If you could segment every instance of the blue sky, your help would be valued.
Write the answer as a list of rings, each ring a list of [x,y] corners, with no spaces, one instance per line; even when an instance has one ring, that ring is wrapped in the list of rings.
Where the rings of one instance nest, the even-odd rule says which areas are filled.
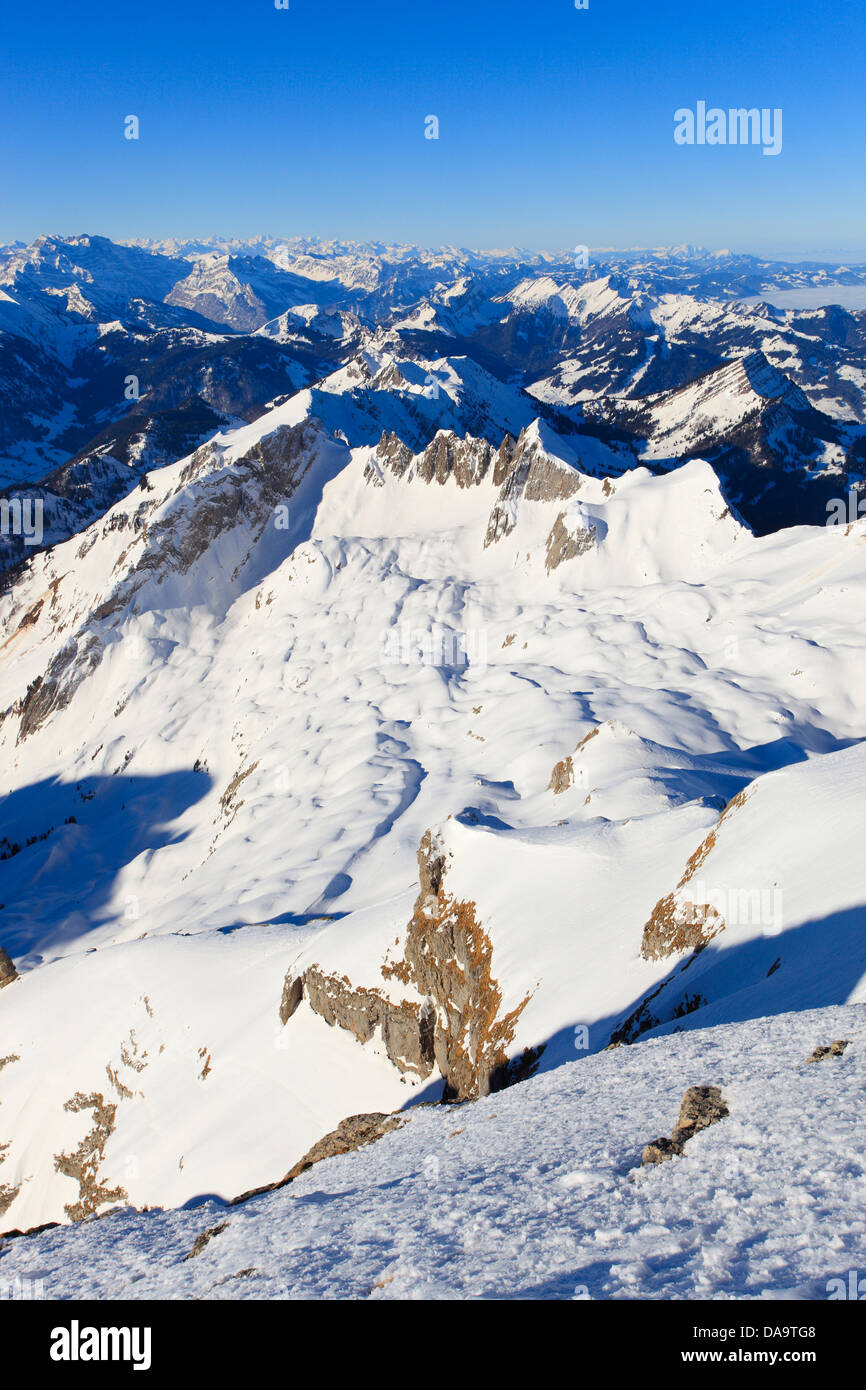
[[[0,102],[0,240],[31,239],[41,232],[96,232],[111,236],[310,235],[483,246],[655,245],[687,242],[774,254],[866,258],[866,22],[861,0],[725,0],[720,5],[669,0],[593,0],[580,12],[571,0],[290,0],[290,10],[276,10],[272,0],[30,2],[13,6],[4,19],[4,59]],[[775,158],[752,146],[677,146],[673,139],[675,109],[709,105],[783,108],[783,149]],[[140,140],[124,140],[123,121],[130,113],[140,117]],[[425,116],[439,116],[440,139],[424,139]]]

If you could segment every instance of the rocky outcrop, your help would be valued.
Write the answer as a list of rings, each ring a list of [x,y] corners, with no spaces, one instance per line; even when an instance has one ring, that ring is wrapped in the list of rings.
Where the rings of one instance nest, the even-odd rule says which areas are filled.
[[[574,778],[573,757],[569,755],[554,765],[547,790],[551,790],[556,794],[561,794],[573,786]]]
[[[401,478],[408,470],[413,460],[412,450],[393,432],[383,431],[376,450],[376,454],[379,459],[396,477]],[[368,464],[364,475],[366,480],[379,485],[384,485],[373,467]]]
[[[0,1217],[3,1217],[16,1199],[21,1189],[21,1184],[13,1185],[0,1182]],[[0,1163],[4,1162],[4,1155],[2,1149],[7,1146],[0,1145]]]
[[[21,742],[41,727],[50,715],[67,707],[81,682],[98,667],[102,658],[102,644],[97,636],[92,633],[78,637],[63,648],[51,659],[44,676],[36,676],[28,687],[22,700],[12,708],[12,713],[21,715],[17,743]]]
[[[745,802],[747,793],[744,789],[726,805],[714,827],[690,857],[675,891],[660,899],[643,929],[641,955],[648,960],[663,959],[687,950],[701,949],[715,936],[725,929],[725,920],[714,906],[695,902],[684,892],[716,844],[718,835],[726,819]]]
[[[303,997],[303,977],[293,978],[290,972],[285,978],[279,1013],[281,1024],[285,1025],[290,1017],[294,1014]]]
[[[494,482],[506,477],[516,441],[507,434],[498,451],[485,439],[466,434],[462,439],[452,431],[441,430],[430,442],[421,454],[415,456],[395,433],[384,431],[377,446],[376,457],[398,478],[403,478],[414,465],[414,476],[423,482],[443,484],[453,479],[461,489],[478,485],[493,471]],[[369,469],[364,473],[368,481],[375,482],[375,470]]]
[[[729,1111],[719,1088],[714,1086],[694,1086],[687,1089],[683,1098],[677,1123],[670,1138],[662,1137],[646,1145],[642,1154],[642,1166],[657,1164],[676,1156],[682,1155],[684,1146],[695,1134],[728,1116]]]
[[[839,1039],[834,1041],[828,1045],[820,1045],[816,1047],[812,1053],[806,1060],[806,1064],[812,1064],[823,1060],[829,1057],[837,1057],[842,1056],[847,1048],[850,1044],[850,1040]]]
[[[573,785],[575,780],[574,761],[574,755],[582,752],[589,742],[598,736],[601,726],[597,726],[592,729],[579,741],[574,750],[574,754],[569,755],[557,762],[554,766],[547,789],[559,794],[567,790]]]
[[[120,1186],[111,1187],[100,1175],[107,1142],[116,1127],[117,1105],[106,1101],[101,1093],[85,1094],[78,1092],[64,1104],[64,1109],[72,1114],[89,1110],[93,1111],[93,1124],[74,1152],[55,1155],[55,1170],[73,1179],[80,1185],[78,1201],[64,1205],[65,1212],[72,1222],[80,1221],[96,1213],[101,1206],[127,1201],[127,1192]]]
[[[189,1252],[184,1258],[185,1261],[195,1258],[200,1254],[211,1240],[228,1228],[230,1222],[226,1221],[207,1229],[199,1234],[196,1238]]]
[[[6,1212],[12,1205],[21,1189],[21,1184],[11,1184],[0,1182],[0,1217],[4,1216]],[[16,1054],[10,1054],[0,1058],[0,1072],[6,1066],[20,1060],[20,1056]],[[0,1167],[4,1164],[11,1143],[0,1141]],[[5,953],[0,952],[0,957]]]
[[[303,978],[303,991],[312,1009],[331,1026],[337,1025],[351,1032],[361,1044],[368,1042],[378,1030],[389,1059],[402,1073],[413,1073],[425,1079],[434,1068],[431,1012],[412,1000],[395,1004],[376,989],[355,988],[347,978],[325,973],[315,966],[307,970]]]
[[[0,946],[0,989],[4,988],[19,978],[16,968],[12,960],[6,951]]]
[[[336,1128],[321,1139],[291,1168],[283,1181],[290,1182],[317,1163],[331,1157],[351,1152],[377,1141],[386,1134],[402,1126],[406,1122],[405,1118],[397,1114],[374,1112],[355,1115],[343,1120]]]
[[[452,477],[459,487],[464,488],[479,484],[488,474],[497,452],[486,440],[473,438],[469,436],[461,440],[451,433],[440,433],[428,445],[419,461],[417,475],[422,481],[443,483]]]
[[[443,484],[451,479],[461,488],[473,487],[489,479],[500,492],[489,518],[484,543],[485,549],[513,531],[520,502],[545,502],[570,499],[582,487],[583,477],[572,468],[548,453],[532,428],[523,430],[517,440],[507,433],[497,451],[486,439],[465,435],[462,439],[452,431],[441,430],[419,456],[414,454],[395,433],[383,431],[376,449],[376,459],[398,478],[410,476],[427,483]],[[547,571],[593,547],[598,542],[596,527],[567,528],[564,511],[557,519],[547,541]],[[375,465],[367,465],[364,478],[373,485],[381,485],[381,476]]]
[[[437,1067],[445,1081],[445,1099],[472,1099],[499,1089],[534,1073],[543,1049],[526,1049],[518,1059],[509,1055],[517,1022],[529,1000],[529,993],[511,1011],[503,1012],[503,994],[492,970],[493,945],[477,918],[475,902],[453,898],[444,888],[448,857],[439,838],[428,830],[418,851],[420,891],[406,932],[402,958],[382,964],[382,986],[361,986],[315,963],[285,981],[279,1017],[285,1024],[303,999],[332,1026],[343,1027],[364,1044],[378,1034],[390,1061],[404,1073],[410,1072],[424,1079]],[[395,1000],[400,984],[416,996]]]
[[[725,921],[711,904],[683,903],[672,893],[659,900],[643,930],[641,954],[647,960],[661,959],[686,951],[701,948],[725,928]]]
[[[511,451],[506,466],[502,466],[505,441],[500,452],[499,466],[494,470],[494,483],[501,483],[500,494],[490,516],[484,543],[485,549],[509,534],[516,524],[518,506],[522,500],[544,502],[570,499],[582,486],[582,477],[563,463],[547,454],[538,438],[524,430]]]
[[[597,531],[595,527],[579,527],[570,531],[567,525],[564,512],[560,512],[546,540],[546,560],[545,567],[548,574],[562,563],[586,553],[597,544]]]
[[[308,472],[323,438],[321,427],[311,420],[280,427],[253,444],[243,457],[224,468],[221,449],[212,442],[197,450],[183,469],[172,492],[153,502],[144,501],[131,516],[121,512],[104,520],[102,534],[120,526],[136,533],[114,567],[122,575],[103,601],[91,610],[86,624],[53,656],[43,675],[36,676],[21,699],[3,713],[20,716],[18,743],[38,731],[51,715],[67,707],[81,684],[100,666],[105,650],[105,640],[92,628],[128,610],[137,591],[151,580],[162,582],[170,573],[186,573],[210,548],[216,539],[243,524],[254,542],[273,519],[275,508],[289,500]],[[181,494],[194,483],[194,503],[186,504]],[[231,577],[237,578],[243,559]]]
[[[350,1152],[374,1142],[408,1122],[404,1116],[379,1112],[371,1112],[348,1117],[316,1143],[289,1171],[282,1179],[244,1193],[228,1202],[229,1206],[241,1204],[254,1197],[278,1190],[292,1182],[302,1173],[324,1159]],[[189,1257],[196,1252],[194,1246]]]
[[[407,933],[403,962],[383,969],[383,974],[403,975],[434,1004],[433,1051],[437,1065],[446,1082],[446,1098],[475,1098],[501,1088],[535,1070],[540,1051],[528,1051],[517,1062],[508,1058],[516,1024],[530,998],[529,993],[512,1011],[502,1013],[502,991],[492,972],[492,944],[477,919],[475,903],[454,899],[444,888],[447,862],[441,842],[428,831],[422,839],[418,855],[421,888]]]

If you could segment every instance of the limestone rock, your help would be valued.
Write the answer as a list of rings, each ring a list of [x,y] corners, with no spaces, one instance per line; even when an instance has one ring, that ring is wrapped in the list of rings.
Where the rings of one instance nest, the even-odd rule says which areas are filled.
[[[820,1045],[815,1048],[813,1052],[806,1060],[806,1064],[812,1064],[830,1057],[835,1057],[842,1056],[847,1048],[850,1044],[850,1040],[844,1040],[840,1039],[834,1041],[828,1045]]]
[[[404,1115],[373,1112],[347,1117],[332,1131],[319,1140],[289,1171],[281,1180],[246,1192],[231,1200],[227,1205],[231,1206],[241,1204],[253,1197],[277,1190],[292,1182],[302,1173],[325,1159],[350,1152],[374,1142],[406,1123]]]
[[[714,1086],[692,1086],[687,1089],[683,1098],[677,1123],[670,1138],[662,1137],[644,1146],[641,1165],[657,1164],[682,1153],[685,1143],[703,1129],[728,1116],[729,1111],[719,1088]]]
[[[18,977],[18,973],[12,960],[4,949],[0,946],[0,990],[15,981]]]

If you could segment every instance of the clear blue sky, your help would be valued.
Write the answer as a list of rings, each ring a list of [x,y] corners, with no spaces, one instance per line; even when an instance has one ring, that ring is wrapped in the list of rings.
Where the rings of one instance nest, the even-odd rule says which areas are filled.
[[[111,236],[312,235],[484,246],[652,245],[691,242],[770,254],[818,254],[866,259],[866,15],[862,0],[593,0],[584,12],[563,0],[292,0],[289,11],[276,10],[272,0],[82,0],[24,0],[4,15],[0,115],[0,240],[31,239],[41,232],[96,232]],[[783,153],[767,158],[758,147],[680,147],[673,142],[674,110],[702,100],[711,105],[783,108]],[[123,139],[123,119],[140,117],[140,140]],[[424,140],[424,117],[439,116],[440,140]]]

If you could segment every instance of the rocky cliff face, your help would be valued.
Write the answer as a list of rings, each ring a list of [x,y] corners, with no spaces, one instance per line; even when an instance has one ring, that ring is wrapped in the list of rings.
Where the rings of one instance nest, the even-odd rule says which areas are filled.
[[[429,830],[423,837],[418,853],[420,889],[405,936],[402,956],[381,965],[381,983],[363,987],[312,964],[299,975],[286,977],[280,1012],[282,1023],[287,1023],[303,999],[331,1025],[347,1029],[363,1044],[378,1035],[388,1058],[400,1070],[426,1078],[437,1068],[444,1080],[444,1099],[475,1099],[533,1074],[543,1049],[526,1049],[518,1059],[509,1054],[517,1022],[531,996],[527,994],[514,1009],[503,1013],[501,988],[493,974],[493,947],[471,901],[457,899],[444,888],[449,856],[438,836]],[[395,981],[417,996],[395,1001],[393,995]]]
[[[219,538],[243,529],[247,534],[247,557],[275,516],[275,509],[291,500],[313,464],[324,438],[315,423],[305,421],[293,426],[281,426],[251,445],[236,461],[227,464],[218,445],[210,443],[199,448],[174,475],[169,491],[151,498],[147,479],[142,479],[142,491],[100,523],[95,523],[76,550],[77,561],[114,532],[123,533],[126,543],[111,573],[109,584],[79,626],[73,630],[22,695],[1,717],[19,716],[19,743],[38,730],[52,714],[67,707],[82,682],[99,666],[112,636],[110,629],[123,621],[139,591],[153,580],[160,585],[170,574],[185,575],[206,555]],[[32,625],[40,615],[30,608],[20,614],[12,609],[9,625],[13,636]],[[64,575],[51,586],[52,608],[62,589]],[[243,558],[230,578],[235,582],[245,562]],[[57,622],[57,634],[72,624]]]
[[[746,801],[746,792],[742,791],[725,806],[716,825],[704,839],[690,858],[675,891],[660,899],[644,927],[640,954],[647,960],[663,959],[687,950],[700,949],[725,928],[724,918],[714,905],[694,901],[694,894],[688,890],[694,877],[715,845],[719,831],[728,817]]]

